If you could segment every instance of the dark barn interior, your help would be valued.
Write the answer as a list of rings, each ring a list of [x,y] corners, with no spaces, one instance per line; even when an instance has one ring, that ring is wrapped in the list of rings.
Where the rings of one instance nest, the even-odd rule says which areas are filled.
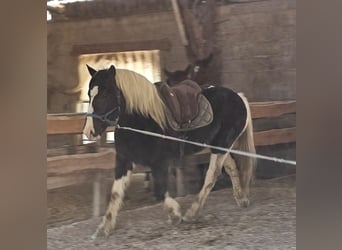
[[[296,0],[142,0],[117,0],[69,1],[47,0],[47,41],[48,45],[47,58],[47,139],[47,165],[48,228],[57,228],[64,225],[102,215],[105,210],[113,180],[115,157],[114,130],[109,128],[98,142],[90,142],[82,133],[85,117],[89,102],[87,92],[90,78],[86,64],[96,68],[103,68],[113,64],[118,68],[130,69],[143,75],[152,82],[162,81],[166,80],[165,71],[184,70],[191,64],[211,56],[211,60],[205,66],[208,73],[205,84],[228,87],[237,92],[243,92],[250,103],[254,129],[254,137],[257,154],[295,161],[296,153]],[[209,154],[187,157],[181,173],[177,171],[170,177],[174,193],[179,197],[196,194],[200,190],[203,179],[198,164],[205,169],[209,161]],[[153,181],[150,176],[148,166],[138,165],[133,176],[132,184],[128,191],[123,210],[134,210],[149,205],[157,204],[153,196]],[[256,182],[290,176],[292,185],[295,181],[296,166],[262,159],[257,159]],[[215,190],[231,188],[229,177],[223,173],[218,180]],[[48,244],[50,249],[58,249],[53,246]]]

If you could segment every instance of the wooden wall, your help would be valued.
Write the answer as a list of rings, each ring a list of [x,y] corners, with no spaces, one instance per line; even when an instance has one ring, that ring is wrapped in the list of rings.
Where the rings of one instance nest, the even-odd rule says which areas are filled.
[[[240,4],[218,5],[216,21],[217,47],[221,52],[222,68],[222,80],[218,84],[229,86],[238,91],[244,92],[250,101],[285,100],[296,98],[295,42],[296,6],[296,0],[267,0]],[[75,112],[75,104],[80,96],[63,94],[60,90],[75,87],[78,83],[78,54],[127,50],[152,49],[151,46],[161,50],[161,65],[171,70],[186,68],[188,62],[185,54],[185,50],[181,43],[173,13],[168,5],[160,5],[153,10],[140,10],[138,15],[128,11],[126,16],[120,15],[113,17],[99,17],[86,20],[78,19],[48,22],[48,97],[48,113],[69,112]],[[78,2],[75,6],[81,6]]]
[[[218,17],[216,22],[218,41],[218,45],[221,50],[222,59],[222,83],[246,94],[250,101],[285,100],[292,99],[296,99],[296,0],[274,0],[270,1],[253,2],[245,4],[228,5],[219,9]]]

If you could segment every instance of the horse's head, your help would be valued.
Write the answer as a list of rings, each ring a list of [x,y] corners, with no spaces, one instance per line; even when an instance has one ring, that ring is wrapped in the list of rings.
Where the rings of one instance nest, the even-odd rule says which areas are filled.
[[[167,71],[169,70],[164,69],[164,72],[166,76],[167,82],[170,86],[172,86],[178,83],[187,79],[193,80],[194,81],[201,85],[208,84],[210,79],[208,79],[209,77],[209,64],[211,61],[213,57],[211,53],[208,57],[201,60],[197,60],[193,65],[188,65],[186,69],[184,70],[178,70],[173,72]]]
[[[210,80],[209,78],[209,74],[210,68],[209,70],[209,65],[212,59],[212,55],[211,53],[208,57],[201,60],[199,60],[195,61],[194,65],[193,65],[191,73],[191,77],[190,79],[196,82],[201,85],[208,84]]]
[[[182,81],[189,79],[191,79],[191,74],[192,66],[190,65],[189,64],[185,70],[177,70],[172,72],[167,70],[168,69],[164,69],[164,71],[166,78],[167,83],[171,86],[172,86]]]
[[[116,71],[114,66],[112,65],[107,69],[97,71],[89,66],[87,65],[88,70],[91,76],[91,79],[89,83],[88,95],[89,97],[89,106],[87,114],[86,123],[84,127],[83,133],[91,140],[99,137],[105,131],[108,126],[116,125],[120,112],[120,92],[116,85],[115,78]]]

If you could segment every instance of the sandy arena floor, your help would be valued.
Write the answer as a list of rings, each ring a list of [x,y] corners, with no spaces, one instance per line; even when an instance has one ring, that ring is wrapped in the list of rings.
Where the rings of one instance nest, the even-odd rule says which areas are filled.
[[[252,190],[251,205],[245,209],[241,209],[236,206],[231,189],[225,189],[217,191],[211,193],[197,223],[182,223],[176,226],[167,224],[166,217],[161,204],[155,204],[151,196],[144,207],[136,208],[131,204],[130,210],[124,210],[119,213],[116,229],[108,239],[100,238],[93,242],[90,238],[102,218],[93,218],[65,225],[65,219],[63,224],[51,223],[47,231],[47,243],[48,249],[82,249],[86,250],[101,249],[244,249],[296,249],[296,190],[295,177],[262,181],[257,181]],[[184,211],[191,203],[193,196],[189,196],[178,199]],[[86,210],[79,209],[79,214]],[[50,205],[53,204],[50,199]]]

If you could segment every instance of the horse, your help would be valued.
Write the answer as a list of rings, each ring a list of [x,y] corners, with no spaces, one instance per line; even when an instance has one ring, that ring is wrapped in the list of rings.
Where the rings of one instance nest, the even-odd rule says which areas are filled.
[[[165,105],[155,85],[136,72],[124,69],[116,69],[113,64],[107,69],[96,70],[87,65],[91,77],[88,90],[89,106],[83,132],[90,140],[98,139],[108,126],[116,126],[115,135],[116,158],[115,177],[108,206],[102,221],[95,232],[93,238],[103,233],[107,238],[111,231],[115,227],[117,216],[132,174],[133,163],[150,166],[156,189],[162,194],[159,198],[163,201],[170,222],[174,224],[196,220],[223,166],[231,178],[233,187],[233,195],[238,206],[246,208],[249,204],[249,187],[253,176],[254,162],[253,158],[247,158],[236,162],[228,152],[217,149],[211,149],[210,162],[203,187],[190,207],[182,217],[179,203],[168,192],[168,167],[173,160],[180,157],[180,148],[183,144],[183,154],[188,155],[201,151],[203,147],[174,141],[139,133],[135,131],[124,129],[128,127],[164,135],[177,136],[178,132],[173,131],[169,128],[166,118]],[[253,129],[249,106],[246,98],[227,88],[221,87],[204,88],[202,93],[210,103],[213,111],[213,120],[209,125],[186,132],[188,140],[226,148],[234,148],[249,152],[254,152]]]
[[[174,86],[183,81],[189,79],[194,81],[198,84],[203,88],[206,88],[213,85],[208,84],[211,82],[210,77],[210,64],[213,58],[213,53],[210,53],[206,58],[202,59],[195,60],[195,62],[191,64],[188,64],[184,70],[180,70],[170,71],[165,68],[163,70],[167,84],[170,86]],[[200,164],[196,166],[200,176],[199,185],[203,185],[208,167],[208,164]],[[227,174],[225,171],[222,171],[223,176],[217,180],[217,183],[213,189],[214,191],[216,186],[218,189],[229,186],[230,182],[229,184],[225,179]]]
[[[166,69],[163,69],[164,73],[166,77],[166,82],[171,86],[173,86],[183,81],[183,80],[190,79],[194,81],[200,85],[200,86],[207,87],[210,82],[210,76],[209,72],[210,70],[209,66],[212,61],[213,57],[213,54],[211,54],[205,58],[200,60],[196,60],[193,64],[190,64],[183,70],[170,71]]]

